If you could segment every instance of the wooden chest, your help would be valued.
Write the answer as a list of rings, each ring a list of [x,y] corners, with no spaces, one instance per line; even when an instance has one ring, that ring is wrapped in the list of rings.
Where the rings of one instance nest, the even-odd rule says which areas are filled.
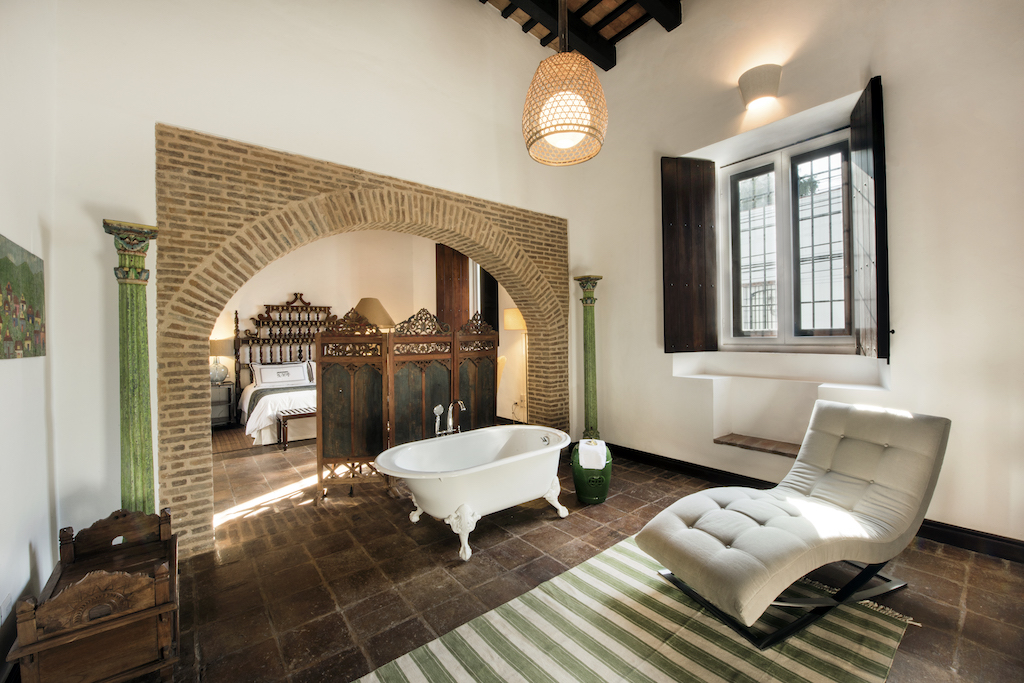
[[[7,661],[20,660],[23,683],[83,683],[124,681],[159,669],[163,681],[171,681],[178,654],[177,538],[171,532],[169,509],[155,515],[119,510],[74,536],[71,527],[60,530],[60,559],[39,598],[19,601],[16,608],[18,639]]]

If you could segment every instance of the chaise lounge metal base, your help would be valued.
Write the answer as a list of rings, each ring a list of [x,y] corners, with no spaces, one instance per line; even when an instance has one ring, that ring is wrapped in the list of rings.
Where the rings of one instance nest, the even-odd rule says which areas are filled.
[[[663,576],[757,647],[764,649],[816,621],[840,604],[877,596],[906,585],[888,580],[878,587],[863,589],[882,567],[906,548],[920,527],[936,484],[951,425],[948,419],[868,406],[856,406],[818,400],[797,458],[787,476],[774,488],[722,487],[707,489],[685,496],[660,512],[636,536],[636,545],[664,567]],[[779,600],[786,588],[819,567],[842,561],[861,563],[862,570],[833,597],[813,600]],[[751,629],[770,605],[807,607],[810,611],[770,635]]]
[[[831,597],[811,598],[794,598],[775,600],[770,605],[778,607],[810,608],[807,613],[793,621],[771,632],[764,633],[743,624],[711,603],[678,578],[668,568],[658,571],[661,576],[757,648],[763,650],[799,632],[823,617],[836,607],[874,598],[907,587],[907,582],[879,573],[886,563],[867,565],[851,563],[861,567],[861,571]],[[882,584],[868,589],[858,590],[876,577],[884,580]]]

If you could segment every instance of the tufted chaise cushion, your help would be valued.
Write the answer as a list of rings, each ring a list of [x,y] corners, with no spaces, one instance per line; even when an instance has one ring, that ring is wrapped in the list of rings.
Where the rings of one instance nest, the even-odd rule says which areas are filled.
[[[773,489],[759,490],[743,487],[714,488],[686,496],[658,514],[636,537],[636,544],[710,602],[750,627],[785,588],[812,570],[834,561],[849,560],[872,564],[885,562],[899,554],[916,534],[932,496],[949,433],[949,419],[865,406],[855,406],[818,400],[792,471]]]

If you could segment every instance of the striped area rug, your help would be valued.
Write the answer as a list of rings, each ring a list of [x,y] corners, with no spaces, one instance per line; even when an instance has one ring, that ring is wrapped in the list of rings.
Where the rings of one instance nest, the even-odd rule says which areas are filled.
[[[595,682],[651,683],[672,681],[748,683],[774,681],[793,683],[828,681],[884,682],[907,624],[903,620],[863,605],[842,606],[784,643],[760,652],[655,574],[661,567],[635,545],[631,537],[584,563],[431,642],[387,664],[363,678],[361,682],[457,682],[467,681],[540,683]],[[757,625],[770,624],[792,617],[772,607]],[[799,584],[793,594],[822,594],[818,586]]]

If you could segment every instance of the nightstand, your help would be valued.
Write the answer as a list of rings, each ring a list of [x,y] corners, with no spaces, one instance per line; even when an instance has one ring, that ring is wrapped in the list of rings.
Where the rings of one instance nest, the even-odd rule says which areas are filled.
[[[219,383],[211,383],[211,426],[226,425],[234,424],[236,420],[235,413],[235,385],[231,380]]]

